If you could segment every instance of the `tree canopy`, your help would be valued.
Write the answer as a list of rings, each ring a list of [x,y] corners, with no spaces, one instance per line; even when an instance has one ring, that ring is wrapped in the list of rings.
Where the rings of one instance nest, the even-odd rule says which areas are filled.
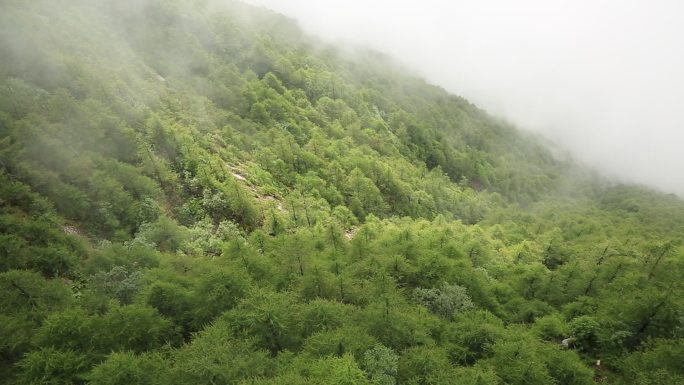
[[[642,187],[614,184],[569,160],[557,159],[543,141],[491,116],[464,99],[406,74],[381,53],[361,51],[351,57],[302,33],[291,19],[237,2],[161,0],[3,1],[0,7],[0,383],[51,384],[540,384],[674,384],[684,382],[684,297],[683,200]]]

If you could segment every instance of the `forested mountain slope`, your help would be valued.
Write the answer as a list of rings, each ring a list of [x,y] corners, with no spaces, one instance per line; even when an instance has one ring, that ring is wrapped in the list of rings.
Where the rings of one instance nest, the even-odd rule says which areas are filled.
[[[615,384],[675,384],[684,382],[684,250],[684,201],[644,188],[611,184],[566,160],[556,158],[543,142],[492,117],[467,101],[407,75],[378,53],[342,53],[303,34],[292,21],[269,11],[237,3],[201,1],[7,0],[0,3],[0,377],[4,383],[187,384],[589,384],[598,381]]]

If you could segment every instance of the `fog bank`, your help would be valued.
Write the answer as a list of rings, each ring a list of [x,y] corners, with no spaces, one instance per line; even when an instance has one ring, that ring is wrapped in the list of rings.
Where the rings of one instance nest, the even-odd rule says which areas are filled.
[[[574,157],[610,176],[626,181],[641,183],[684,196],[684,152],[680,148],[684,142],[684,57],[684,2],[659,0],[651,1],[559,1],[525,0],[514,2],[502,0],[464,1],[425,0],[421,1],[299,0],[248,0],[251,4],[261,5],[297,19],[305,30],[330,42],[365,46],[389,54],[430,82],[467,98],[493,114],[501,116],[521,128],[536,131],[569,150]]]

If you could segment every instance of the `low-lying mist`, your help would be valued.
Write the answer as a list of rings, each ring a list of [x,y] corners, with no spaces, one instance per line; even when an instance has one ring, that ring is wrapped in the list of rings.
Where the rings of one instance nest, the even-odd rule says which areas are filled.
[[[684,115],[680,112],[684,93],[684,25],[680,21],[684,4],[678,1],[557,1],[527,0],[516,2],[489,0],[476,2],[428,0],[411,2],[340,0],[248,0],[253,4],[262,5],[297,19],[305,30],[335,44],[363,46],[389,54],[422,77],[468,99],[524,129],[538,132],[565,148],[578,160],[618,180],[646,184],[684,197],[684,152],[679,149],[684,141]]]

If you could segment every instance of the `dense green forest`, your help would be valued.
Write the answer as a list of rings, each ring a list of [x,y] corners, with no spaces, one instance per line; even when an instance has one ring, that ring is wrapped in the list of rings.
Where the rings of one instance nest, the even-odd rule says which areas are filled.
[[[302,33],[295,23],[276,13],[234,2],[163,0],[2,0],[0,12],[0,384],[423,384],[684,384],[684,200],[642,187],[615,184],[555,154],[548,144],[493,117],[462,98],[403,73],[388,58],[373,52],[343,53]]]

